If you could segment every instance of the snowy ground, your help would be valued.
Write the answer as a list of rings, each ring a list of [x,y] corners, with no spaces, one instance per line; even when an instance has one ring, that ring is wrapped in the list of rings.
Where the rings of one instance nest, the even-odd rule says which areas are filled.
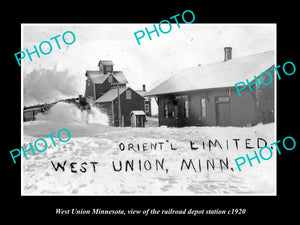
[[[274,142],[275,124],[260,125],[248,128],[223,127],[195,127],[175,128],[157,127],[135,128],[118,128],[102,125],[98,123],[66,122],[57,122],[50,120],[39,120],[24,123],[24,130],[23,145],[25,149],[38,138],[42,138],[51,133],[56,132],[62,128],[66,128],[71,132],[72,138],[66,143],[60,142],[55,134],[56,148],[51,143],[50,138],[45,138],[48,143],[48,148],[45,152],[39,153],[35,156],[28,154],[28,159],[23,158],[22,189],[24,195],[113,195],[117,194],[142,195],[192,195],[196,194],[205,195],[220,195],[224,194],[235,195],[259,194],[272,195],[276,194],[276,153],[269,161],[263,161],[259,164],[253,160],[253,167],[245,164],[239,173],[234,162],[235,158],[248,154],[253,155],[253,149],[246,149],[245,144],[247,138],[250,146],[256,146],[257,138],[264,138],[269,144]],[[208,149],[208,140],[215,141],[216,138],[222,146],[222,150],[218,145]],[[133,161],[133,172],[128,166],[128,171],[125,171],[125,160]],[[63,164],[66,160],[65,170],[54,170],[58,163]],[[189,169],[182,163],[184,159],[187,164],[191,160],[194,164],[194,168],[190,165]],[[198,150],[190,150],[190,140],[194,143]],[[240,139],[238,150],[232,139]],[[226,156],[228,160],[228,168],[219,162],[221,158],[226,164]],[[127,149],[130,142],[135,151]],[[122,148],[126,146],[125,150],[121,151],[119,147],[120,143]],[[150,149],[152,144],[153,149],[156,142],[156,150]],[[215,165],[214,170],[211,164],[214,160]],[[120,161],[122,165],[122,170],[117,172],[120,168]],[[156,160],[161,163],[156,165]],[[138,151],[138,143],[141,151]]]

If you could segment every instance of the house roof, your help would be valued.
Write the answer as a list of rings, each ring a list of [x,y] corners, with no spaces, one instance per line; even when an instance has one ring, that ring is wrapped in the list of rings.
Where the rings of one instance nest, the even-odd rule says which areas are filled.
[[[143,90],[135,90],[135,92],[136,92],[143,97],[147,94],[147,92]]]
[[[126,78],[123,73],[124,72],[118,71],[113,71],[113,75],[118,82],[122,84],[128,83],[127,79]]]
[[[243,81],[243,83],[247,79],[252,81],[254,76],[259,76],[263,72],[267,70],[275,64],[274,51],[270,51],[233,59],[205,65],[184,69],[180,72],[172,76],[150,91],[145,96],[152,96],[173,93],[197,90],[214,88],[229,87],[233,86],[237,83]]]
[[[117,98],[118,96],[118,92],[117,88],[112,88],[114,89],[111,89],[103,95],[96,100],[95,103],[110,102]],[[130,87],[120,87],[119,90],[120,95],[126,90]]]
[[[111,102],[111,101],[115,100],[118,96],[118,92],[117,88],[113,88],[111,89],[103,95],[96,100],[95,103]],[[138,94],[140,96],[138,93],[129,87],[119,87],[119,91],[120,95],[125,91],[128,89],[129,89],[134,92]],[[143,98],[142,95],[141,98]]]
[[[131,116],[132,114],[137,115],[146,115],[144,111],[140,110],[135,110],[131,111],[132,112],[128,115]]]
[[[107,65],[114,65],[112,61],[110,60],[100,60],[98,64],[98,66],[101,64],[106,66]]]
[[[90,78],[94,84],[95,83],[102,84],[108,77],[109,75],[113,75],[116,80],[121,84],[125,84],[128,83],[128,82],[122,71],[114,71],[111,73],[107,73],[105,74],[100,71],[92,71],[88,70],[87,72],[86,70],[86,76]]]

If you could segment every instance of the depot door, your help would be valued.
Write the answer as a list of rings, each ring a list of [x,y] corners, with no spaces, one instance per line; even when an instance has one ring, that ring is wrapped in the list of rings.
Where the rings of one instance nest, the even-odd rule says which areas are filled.
[[[180,126],[180,122],[179,113],[178,105],[175,105],[174,108],[174,125],[175,127],[179,127]]]
[[[217,126],[229,126],[231,125],[230,114],[230,106],[229,97],[218,97],[216,100],[216,116]]]

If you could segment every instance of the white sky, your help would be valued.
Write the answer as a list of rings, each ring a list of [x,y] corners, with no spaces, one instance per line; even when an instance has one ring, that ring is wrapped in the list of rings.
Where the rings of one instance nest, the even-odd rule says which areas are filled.
[[[79,96],[85,92],[85,70],[97,70],[98,60],[113,60],[115,70],[123,71],[129,83],[128,85],[134,89],[141,89],[143,83],[150,90],[169,77],[185,68],[221,61],[224,59],[224,47],[229,46],[233,48],[232,54],[234,58],[271,50],[275,50],[276,42],[276,24],[188,24],[180,23],[180,28],[174,23],[170,33],[166,34],[161,33],[159,38],[153,32],[151,41],[147,36],[140,40],[141,45],[137,44],[133,33],[146,27],[150,30],[154,24],[22,24],[22,30],[23,40],[22,51],[28,48],[29,52],[33,51],[33,45],[39,46],[41,41],[50,41],[54,50],[48,55],[40,54],[40,58],[33,54],[31,63],[27,57],[22,62],[24,81],[24,104],[27,105],[54,101],[62,98]],[[55,42],[49,39],[59,34],[62,35],[66,31],[72,31],[76,37],[74,44],[67,46],[59,37],[61,49],[57,49]],[[73,89],[66,92],[50,92],[57,88],[55,82],[59,82],[67,89],[71,84]],[[65,79],[60,80],[60,76],[66,76]],[[39,76],[39,79],[33,79],[33,76]],[[29,95],[26,89],[32,89]],[[45,94],[45,88],[51,93]],[[50,70],[50,74],[44,75]]]

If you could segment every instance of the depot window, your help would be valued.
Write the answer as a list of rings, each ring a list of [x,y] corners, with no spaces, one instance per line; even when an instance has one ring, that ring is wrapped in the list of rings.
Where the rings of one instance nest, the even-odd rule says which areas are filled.
[[[167,118],[168,118],[168,106],[167,102],[164,102],[164,117]]]
[[[205,98],[201,98],[200,102],[201,106],[201,115],[202,117],[206,117],[206,103]]]
[[[184,103],[184,117],[187,118],[189,117],[189,104],[188,100],[185,100]]]

